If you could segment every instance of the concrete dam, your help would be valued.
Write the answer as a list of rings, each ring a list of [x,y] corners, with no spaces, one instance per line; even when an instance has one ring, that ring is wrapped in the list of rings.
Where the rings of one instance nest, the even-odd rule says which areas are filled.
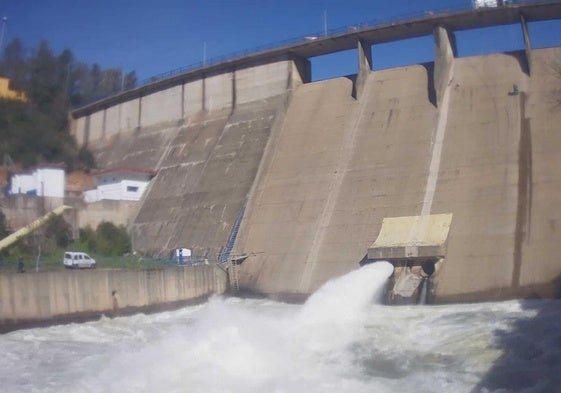
[[[72,112],[72,129],[79,143],[93,150],[99,167],[132,167],[157,171],[132,220],[131,231],[135,251],[163,257],[176,247],[191,247],[196,255],[217,256],[231,239],[232,254],[248,256],[239,267],[240,287],[282,299],[303,299],[332,277],[348,272],[365,263],[388,259],[396,268],[394,292],[398,298],[422,290],[419,281],[430,274],[429,298],[436,302],[469,301],[538,296],[551,297],[561,296],[561,244],[557,230],[561,230],[561,133],[561,111],[551,100],[561,84],[550,67],[561,55],[561,48],[533,49],[526,22],[561,18],[561,4],[548,2],[428,16],[401,24],[383,25],[269,50],[180,74],[110,97]],[[457,58],[454,31],[512,23],[520,23],[526,46],[521,51]],[[372,70],[372,44],[425,35],[434,36],[435,62],[383,70]],[[311,83],[310,57],[353,48],[357,49],[357,75]]]

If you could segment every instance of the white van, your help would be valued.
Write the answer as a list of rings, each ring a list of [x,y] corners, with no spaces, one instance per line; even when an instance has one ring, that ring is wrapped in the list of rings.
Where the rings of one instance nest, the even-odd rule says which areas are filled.
[[[68,251],[64,253],[63,262],[65,267],[70,268],[96,268],[96,261],[87,254],[82,252],[70,252]]]

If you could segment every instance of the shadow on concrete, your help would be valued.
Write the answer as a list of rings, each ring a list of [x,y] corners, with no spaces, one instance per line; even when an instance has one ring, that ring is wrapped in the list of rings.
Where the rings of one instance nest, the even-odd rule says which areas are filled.
[[[556,393],[561,392],[561,300],[526,300],[521,303],[523,310],[535,315],[524,319],[512,317],[512,320],[506,320],[509,326],[506,330],[500,329],[495,330],[495,347],[504,353],[495,363],[479,383],[472,391],[472,393],[502,393],[513,392],[536,393]]]
[[[359,261],[359,266],[361,267],[369,263],[371,263],[373,262],[368,259],[368,255],[366,253],[363,258]]]
[[[429,62],[421,64],[426,70],[427,74],[427,97],[429,101],[433,106],[437,107],[437,100],[435,87],[434,80],[434,62]]]
[[[518,50],[516,51],[512,51],[506,52],[503,54],[513,57],[519,64],[520,70],[527,75],[530,75],[530,70],[529,59],[528,59],[525,51]]]

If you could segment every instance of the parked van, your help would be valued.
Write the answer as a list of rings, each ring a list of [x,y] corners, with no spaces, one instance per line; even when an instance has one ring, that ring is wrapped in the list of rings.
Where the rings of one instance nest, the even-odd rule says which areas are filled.
[[[70,252],[68,251],[64,253],[63,262],[65,267],[70,268],[96,268],[96,261],[87,254],[82,252]]]

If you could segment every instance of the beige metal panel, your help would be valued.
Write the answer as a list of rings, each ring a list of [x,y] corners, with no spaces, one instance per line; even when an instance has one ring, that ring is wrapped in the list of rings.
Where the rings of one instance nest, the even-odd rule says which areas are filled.
[[[370,248],[394,247],[417,246],[432,246],[443,245],[446,241],[452,220],[453,214],[439,214],[424,216],[410,216],[402,217],[384,218],[381,230],[376,240]]]

